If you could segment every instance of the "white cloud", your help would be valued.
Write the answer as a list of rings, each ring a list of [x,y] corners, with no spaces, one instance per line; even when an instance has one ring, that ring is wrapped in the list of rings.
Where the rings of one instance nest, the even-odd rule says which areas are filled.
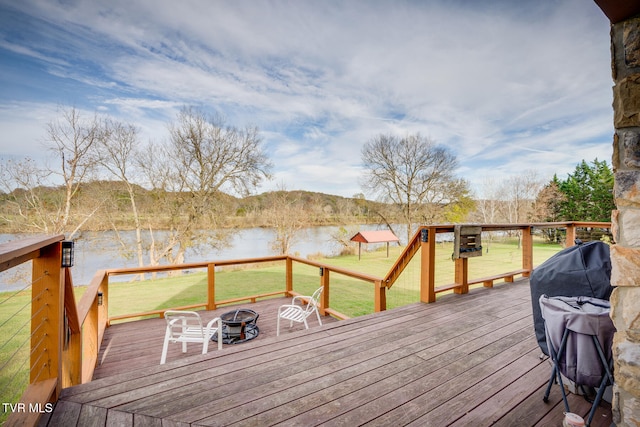
[[[135,122],[149,139],[161,139],[180,105],[191,104],[223,114],[234,125],[255,124],[261,129],[275,168],[275,179],[264,188],[284,184],[287,188],[329,192],[350,196],[359,191],[361,145],[379,133],[420,133],[450,147],[458,155],[461,176],[476,181],[488,174],[503,178],[526,168],[538,168],[542,176],[571,171],[581,159],[610,158],[611,104],[608,21],[594,3],[575,0],[556,2],[462,2],[458,1],[402,2],[231,2],[196,0],[179,2],[164,0],[59,3],[42,0],[29,0],[10,6],[12,12],[37,25],[12,28],[0,37],[0,49],[38,61],[45,72],[78,83],[74,99],[84,99],[86,109],[98,109]],[[23,99],[0,98],[0,122],[10,127],[12,137],[23,131],[23,140],[32,138],[29,116],[15,122],[9,106],[17,102],[34,106],[51,100]],[[0,136],[0,147],[8,144],[8,136]],[[63,103],[69,94],[59,93]]]
[[[56,117],[57,105],[17,102],[0,104],[0,127],[2,131],[0,149],[0,156],[15,158],[28,157],[42,162],[46,156],[45,144],[46,136],[46,125]]]

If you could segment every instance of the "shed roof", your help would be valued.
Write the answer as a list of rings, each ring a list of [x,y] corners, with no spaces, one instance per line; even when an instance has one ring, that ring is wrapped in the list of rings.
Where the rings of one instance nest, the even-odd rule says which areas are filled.
[[[363,243],[369,243],[392,242],[396,242],[400,240],[392,231],[388,230],[378,230],[376,231],[363,231],[359,232],[350,239],[351,241]]]

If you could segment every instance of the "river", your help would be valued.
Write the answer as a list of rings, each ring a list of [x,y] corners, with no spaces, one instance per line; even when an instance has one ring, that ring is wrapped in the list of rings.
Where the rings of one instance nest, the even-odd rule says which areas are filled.
[[[101,269],[137,266],[137,260],[124,252],[115,238],[113,232],[85,232],[75,245],[75,262],[72,271],[74,285],[87,285],[97,270]],[[204,246],[191,248],[186,252],[185,262],[194,262],[216,260],[229,260],[276,255],[270,247],[275,235],[274,229],[265,228],[248,228],[234,230],[228,246],[221,250],[217,250]],[[331,236],[338,231],[339,226],[320,226],[306,228],[299,231],[289,253],[303,257],[314,254],[322,254],[327,256],[336,255],[341,249]],[[25,286],[24,277],[28,277],[30,267],[23,268],[0,273],[0,292],[20,289]],[[354,234],[362,230],[371,230],[382,229],[379,225],[356,225],[347,227]],[[130,248],[134,247],[135,233],[132,231],[121,233],[126,242],[130,242]],[[0,234],[0,243],[21,238],[17,234]],[[401,225],[397,231],[401,240],[404,236]],[[373,249],[378,245],[368,245],[367,250]],[[125,276],[120,280],[127,280]]]

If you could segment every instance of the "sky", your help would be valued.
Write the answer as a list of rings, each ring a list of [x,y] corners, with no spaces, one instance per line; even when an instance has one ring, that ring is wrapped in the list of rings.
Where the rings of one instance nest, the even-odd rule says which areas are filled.
[[[609,22],[594,1],[576,0],[406,0],[295,1],[135,0],[0,0],[0,158],[45,160],[46,124],[60,117],[60,108],[75,107],[88,117],[98,112],[138,126],[142,140],[161,145],[168,137],[167,127],[182,106],[193,106],[225,118],[228,124],[239,127],[258,126],[274,175],[257,192],[279,189],[313,191],[350,197],[363,191],[362,145],[381,134],[404,136],[417,133],[449,148],[459,160],[456,175],[469,181],[477,197],[482,197],[487,181],[500,181],[533,169],[546,182],[556,174],[563,180],[582,161],[611,160],[613,133]]]

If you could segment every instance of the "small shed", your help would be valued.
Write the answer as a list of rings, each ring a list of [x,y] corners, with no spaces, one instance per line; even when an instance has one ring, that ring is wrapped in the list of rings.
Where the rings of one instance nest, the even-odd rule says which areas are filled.
[[[387,258],[389,255],[389,242],[399,242],[399,238],[390,230],[377,230],[375,231],[363,231],[359,232],[350,239],[351,241],[358,242],[358,254],[360,260],[361,254],[361,243],[387,243]]]

